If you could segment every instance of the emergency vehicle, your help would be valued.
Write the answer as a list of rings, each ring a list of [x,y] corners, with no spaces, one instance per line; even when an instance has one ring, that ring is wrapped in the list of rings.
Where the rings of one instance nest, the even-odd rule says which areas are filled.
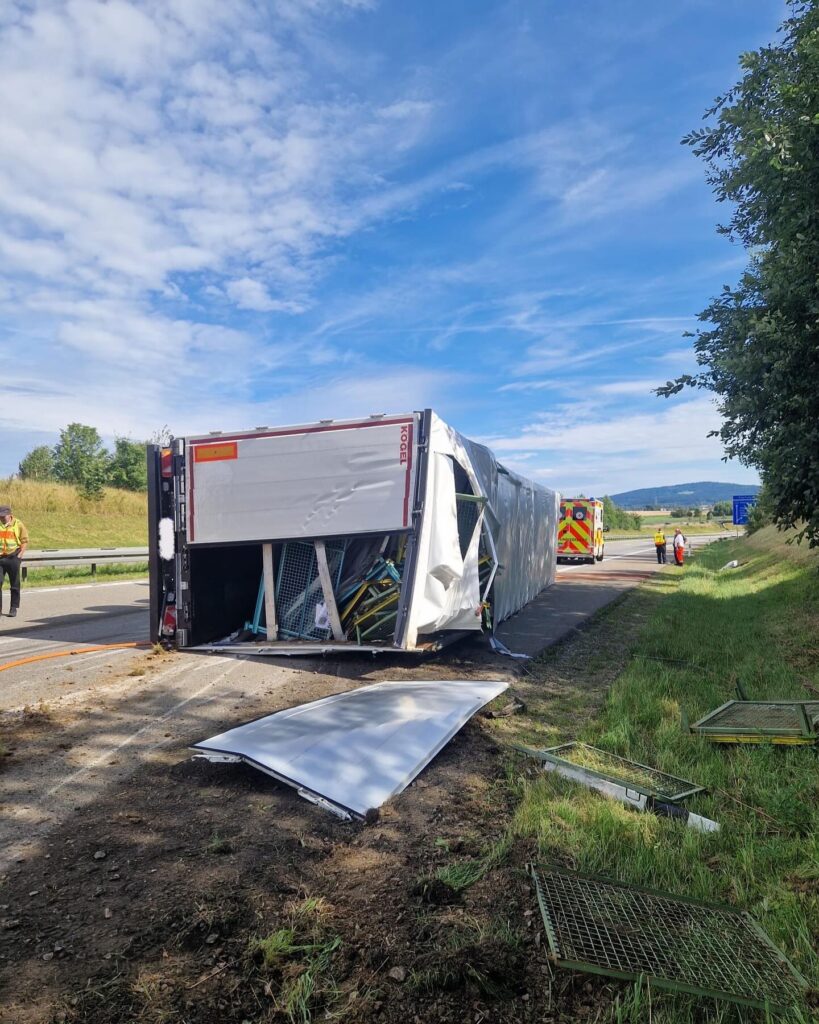
[[[562,498],[560,506],[557,557],[558,562],[575,561],[594,564],[595,559],[602,562],[604,555],[603,517],[603,502],[592,498]]]

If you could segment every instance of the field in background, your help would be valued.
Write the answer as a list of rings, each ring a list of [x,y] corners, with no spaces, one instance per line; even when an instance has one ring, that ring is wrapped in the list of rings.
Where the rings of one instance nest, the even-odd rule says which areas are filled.
[[[0,504],[10,504],[15,515],[28,527],[31,548],[114,547],[147,546],[147,496],[143,493],[106,488],[102,499],[96,503],[80,498],[75,488],[65,484],[8,479],[0,481]]]
[[[658,525],[663,526],[670,541],[675,528],[679,527],[686,536],[718,535],[726,529],[734,529],[730,524],[725,528],[721,525],[723,520],[713,520],[690,518],[675,518],[669,515],[665,516],[658,514],[644,516],[641,521],[641,529],[632,531],[612,530],[606,534],[607,539],[637,539],[643,537],[650,543],[653,534]]]

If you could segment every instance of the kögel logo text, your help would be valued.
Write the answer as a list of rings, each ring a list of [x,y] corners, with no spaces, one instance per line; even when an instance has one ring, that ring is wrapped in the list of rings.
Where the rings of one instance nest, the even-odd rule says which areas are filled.
[[[400,444],[399,451],[399,465],[403,465],[408,463],[409,456],[410,434],[410,426],[405,424],[401,426]]]

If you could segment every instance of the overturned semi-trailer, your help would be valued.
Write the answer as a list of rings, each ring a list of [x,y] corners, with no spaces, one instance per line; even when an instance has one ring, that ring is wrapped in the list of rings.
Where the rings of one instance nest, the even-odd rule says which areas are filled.
[[[183,646],[277,654],[313,653],[334,650],[427,651],[464,632],[488,629],[518,611],[554,580],[559,495],[504,468],[489,449],[460,435],[431,410],[405,414],[175,438],[169,447],[148,446],[151,638]]]

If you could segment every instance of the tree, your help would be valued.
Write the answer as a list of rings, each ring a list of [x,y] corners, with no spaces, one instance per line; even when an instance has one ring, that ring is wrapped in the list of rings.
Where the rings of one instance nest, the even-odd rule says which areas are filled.
[[[812,548],[819,543],[819,240],[819,5],[805,0],[787,0],[792,14],[782,27],[779,43],[742,56],[743,78],[705,114],[716,121],[682,139],[706,162],[708,179],[719,201],[731,203],[731,219],[717,230],[746,247],[749,262],[737,285],[725,288],[698,317],[708,328],[697,331],[694,346],[701,371],[668,382],[656,392],[666,397],[690,386],[715,392],[724,424],[718,432],[727,455],[759,469],[766,487],[773,520],[781,529],[801,524]]]
[[[54,463],[54,473],[57,479],[63,482],[76,485],[82,489],[89,486],[94,495],[99,494],[106,478],[109,456],[95,427],[72,422],[60,432],[60,439],[53,451]]]
[[[728,517],[733,515],[733,506],[732,502],[728,500],[715,502],[712,511],[712,515],[717,518],[722,517]]]
[[[757,495],[757,500],[748,510],[747,532],[750,534],[772,523],[772,509],[767,488],[763,485]]]
[[[108,482],[111,486],[134,491],[147,489],[147,475],[146,452],[145,444],[125,438],[117,437],[115,441],[115,448],[108,465]]]
[[[22,479],[40,481],[46,481],[54,478],[54,460],[53,453],[50,447],[43,445],[34,448],[27,454],[19,464],[19,474]]]
[[[603,519],[604,525],[614,529],[627,530],[639,530],[641,527],[640,517],[628,512],[616,505],[607,494],[602,498],[603,508]]]

